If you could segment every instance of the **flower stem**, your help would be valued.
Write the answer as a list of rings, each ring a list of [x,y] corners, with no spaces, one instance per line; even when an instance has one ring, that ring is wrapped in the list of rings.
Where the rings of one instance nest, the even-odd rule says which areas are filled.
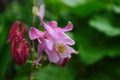
[[[32,58],[32,61],[34,61],[34,47],[35,49],[34,44],[34,40],[32,40],[30,48],[30,54]],[[30,71],[29,76],[29,80],[33,80],[32,74],[33,68],[33,63],[31,63]],[[32,10],[33,14],[32,27],[36,26],[35,25],[36,20],[36,16],[34,12],[33,11],[35,10]],[[33,7],[35,7],[36,5],[36,0],[33,0]],[[34,9],[35,8],[33,8],[33,9]]]

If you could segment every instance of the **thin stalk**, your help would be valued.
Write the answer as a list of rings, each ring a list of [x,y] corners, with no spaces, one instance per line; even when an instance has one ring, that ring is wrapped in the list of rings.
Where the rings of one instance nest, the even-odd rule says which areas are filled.
[[[35,46],[34,48],[35,44],[34,46],[34,40],[32,40],[30,48],[31,49],[30,54],[32,58],[32,61],[34,61],[34,52]],[[29,79],[29,80],[33,80],[32,74],[33,68],[33,63],[32,63],[30,68]],[[34,27],[36,22],[36,16],[33,12],[33,14],[32,27]],[[33,7],[36,6],[36,0],[33,0]],[[33,10],[32,9],[32,11],[33,11]]]

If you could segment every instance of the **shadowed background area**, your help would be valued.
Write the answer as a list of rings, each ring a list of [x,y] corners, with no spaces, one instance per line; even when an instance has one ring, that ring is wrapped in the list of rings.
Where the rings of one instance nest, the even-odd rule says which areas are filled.
[[[79,53],[76,55],[72,55],[72,57],[68,63],[64,68],[62,68],[54,64],[50,64],[47,59],[45,61],[40,68],[41,69],[37,69],[35,68],[32,72],[33,80],[120,80],[120,0],[43,0],[37,0],[37,6],[39,6],[43,3],[45,4],[46,8],[45,18],[46,22],[52,20],[53,20],[57,21],[59,26],[61,27],[65,27],[70,20],[73,24],[75,28],[71,31],[66,33],[71,37],[71,38],[75,40],[76,44],[73,46]],[[22,67],[17,66],[15,63],[12,59],[11,54],[11,45],[9,42],[7,45],[6,41],[8,34],[9,31],[14,21],[21,21],[27,25],[27,32],[28,34],[30,28],[32,25],[32,21],[33,17],[32,12],[33,0],[0,0],[0,80],[28,80],[29,75],[30,71],[30,65],[31,65],[28,60],[26,64],[26,65]],[[41,28],[43,27],[39,26],[40,22],[38,17],[37,16],[35,27],[39,29],[43,29]],[[37,41],[35,41],[36,47],[35,45],[36,49],[35,55],[37,56],[37,45],[38,47]],[[28,35],[25,36],[28,38]]]

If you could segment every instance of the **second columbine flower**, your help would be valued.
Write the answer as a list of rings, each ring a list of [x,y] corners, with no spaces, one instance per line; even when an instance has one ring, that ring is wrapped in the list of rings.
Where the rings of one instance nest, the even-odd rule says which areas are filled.
[[[33,27],[30,29],[29,36],[31,40],[38,39],[39,44],[38,49],[39,56],[38,57],[36,61],[34,62],[38,63],[40,60],[42,55],[42,51],[45,50],[46,54],[47,54],[48,58],[50,61],[51,62],[55,63],[61,66],[65,66],[68,61],[71,57],[71,54],[74,53],[76,54],[77,52],[71,47],[70,46],[70,45],[74,45],[75,44],[74,40],[69,37],[64,33],[73,29],[73,26],[71,22],[68,22],[67,26],[65,28],[61,28],[57,26],[57,22],[56,21],[52,21],[48,22],[48,23],[47,25],[44,21],[44,14],[45,10],[44,5],[41,5],[40,9],[38,13],[39,19],[40,17],[41,24],[45,29],[45,31],[43,32]]]

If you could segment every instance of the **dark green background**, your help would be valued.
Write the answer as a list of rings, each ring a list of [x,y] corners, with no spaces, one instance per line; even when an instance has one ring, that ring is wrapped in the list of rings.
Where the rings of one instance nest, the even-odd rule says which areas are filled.
[[[76,42],[76,43],[73,47],[79,52],[78,55],[73,55],[68,64],[63,68],[60,67],[54,64],[49,64],[48,60],[43,64],[40,70],[36,69],[33,70],[32,75],[34,79],[35,80],[120,80],[120,0],[37,0],[37,5],[39,6],[43,3],[44,3],[46,7],[45,20],[46,22],[52,20],[53,20],[57,21],[59,26],[64,28],[68,21],[72,22],[74,26],[73,30],[66,33],[73,38]],[[6,77],[7,80],[28,80],[30,68],[30,64],[28,60],[26,64],[26,65],[22,67],[17,66],[14,62],[11,57],[11,43],[7,44],[6,41],[8,34],[9,31],[13,23],[14,22],[19,20],[26,24],[27,26],[27,33],[28,33],[31,26],[33,17],[32,12],[33,1],[31,0],[1,0],[0,3],[0,80],[4,80],[3,77]],[[35,27],[39,29],[41,29],[40,25],[39,27],[40,22],[38,17],[37,16]],[[37,45],[38,45],[36,40],[36,51],[37,49]]]

